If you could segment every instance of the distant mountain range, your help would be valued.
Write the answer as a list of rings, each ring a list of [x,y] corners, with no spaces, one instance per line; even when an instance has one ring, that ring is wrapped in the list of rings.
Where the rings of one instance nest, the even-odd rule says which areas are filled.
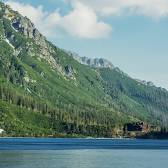
[[[54,45],[50,42],[38,31],[34,25],[28,18],[24,17],[4,4],[0,2],[0,129],[4,130],[8,136],[52,136],[56,137],[69,136],[86,136],[107,137],[130,136],[135,136],[162,129],[168,129],[168,91],[164,89],[156,87],[151,83],[133,79],[116,67],[110,62],[104,59],[93,59],[85,57],[81,57],[72,52],[68,52]]]

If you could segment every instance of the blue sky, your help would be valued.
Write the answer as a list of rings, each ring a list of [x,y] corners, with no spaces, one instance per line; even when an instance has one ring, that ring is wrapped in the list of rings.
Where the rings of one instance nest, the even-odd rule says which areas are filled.
[[[153,82],[158,86],[168,88],[168,65],[167,67],[168,59],[168,0],[106,0],[102,1],[98,0],[46,0],[11,0],[9,1],[5,1],[15,9],[20,11],[24,15],[28,16],[35,24],[42,33],[50,40],[59,47],[76,52],[82,56],[95,57],[101,57],[106,58],[132,77]]]

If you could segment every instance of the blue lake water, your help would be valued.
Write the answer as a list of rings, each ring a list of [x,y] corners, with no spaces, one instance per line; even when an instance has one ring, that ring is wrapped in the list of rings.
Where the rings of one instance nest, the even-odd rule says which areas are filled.
[[[2,138],[0,141],[0,168],[168,168],[168,141],[152,140],[125,140],[103,139],[56,139],[41,138],[43,139],[35,138]]]

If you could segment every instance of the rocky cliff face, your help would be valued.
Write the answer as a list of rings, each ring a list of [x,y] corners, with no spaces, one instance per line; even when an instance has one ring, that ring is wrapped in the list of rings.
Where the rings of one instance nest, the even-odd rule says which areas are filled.
[[[80,63],[86,65],[87,65],[93,68],[108,68],[112,69],[114,68],[113,64],[109,61],[105,59],[101,58],[95,58],[81,57],[77,54],[72,52],[68,52],[69,56],[70,55],[76,60]]]
[[[0,3],[0,19],[2,19],[2,23],[4,28],[4,33],[2,39],[6,41],[13,49],[14,51],[14,55],[17,56],[21,53],[23,52],[27,52],[29,56],[35,57],[39,57],[37,58],[42,61],[43,60],[49,64],[53,70],[55,70],[65,77],[69,77],[70,75],[66,73],[66,69],[59,64],[59,61],[57,57],[57,52],[58,48],[52,45],[46,39],[36,28],[35,26],[28,18],[21,15],[17,12],[13,10],[7,5]],[[26,43],[21,45],[20,44],[16,45],[18,42],[18,38],[16,37],[18,34],[23,36],[26,40],[25,39]],[[6,20],[6,21],[3,20],[7,19]],[[8,30],[10,31],[5,31]],[[71,74],[72,77],[72,72]]]

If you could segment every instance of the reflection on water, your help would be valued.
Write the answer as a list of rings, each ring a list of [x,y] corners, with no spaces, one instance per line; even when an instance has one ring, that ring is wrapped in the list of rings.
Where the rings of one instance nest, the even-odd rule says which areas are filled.
[[[49,151],[45,150],[35,151],[0,151],[0,168],[160,168],[167,168],[168,162],[168,150],[115,150],[93,149],[83,150],[61,150]]]

